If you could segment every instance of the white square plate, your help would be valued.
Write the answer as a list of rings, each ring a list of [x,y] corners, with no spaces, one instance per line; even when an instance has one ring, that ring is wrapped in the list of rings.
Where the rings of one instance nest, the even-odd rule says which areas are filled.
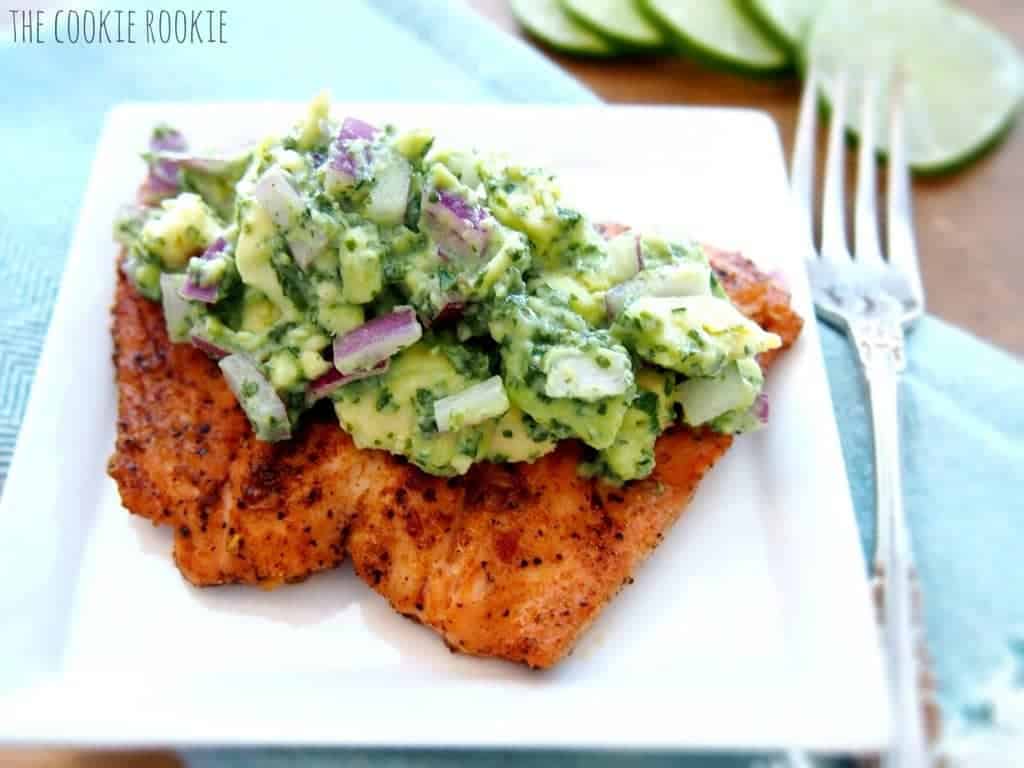
[[[672,749],[789,746],[857,750],[883,744],[887,709],[882,670],[852,508],[814,321],[771,373],[772,423],[762,432],[742,437],[706,480],[683,519],[567,659],[551,672],[537,673],[511,664],[452,655],[433,633],[398,616],[345,567],[270,593],[236,586],[201,591],[184,584],[170,558],[171,533],[126,514],[104,466],[113,444],[115,408],[108,315],[114,281],[111,222],[119,205],[131,200],[144,169],[138,157],[154,122],[170,121],[198,144],[226,145],[286,126],[301,108],[291,105],[149,105],[117,107],[106,122],[0,512],[0,741],[120,745],[229,744],[634,748]],[[789,282],[796,309],[810,321],[812,313],[776,126],[764,115],[745,111],[676,108],[447,106],[360,104],[337,109],[373,121],[433,127],[442,141],[498,149],[560,173],[569,203],[595,216],[740,250]]]

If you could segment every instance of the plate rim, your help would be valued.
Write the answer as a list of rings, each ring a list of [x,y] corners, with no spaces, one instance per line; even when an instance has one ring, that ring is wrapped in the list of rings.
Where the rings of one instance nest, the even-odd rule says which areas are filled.
[[[27,472],[20,467],[27,452],[22,443],[34,441],[34,427],[40,416],[51,373],[58,346],[57,337],[66,330],[68,307],[74,304],[68,296],[76,287],[70,277],[83,269],[81,253],[89,250],[85,230],[92,214],[91,193],[99,184],[101,152],[118,122],[137,110],[169,109],[245,108],[280,109],[297,106],[300,102],[218,102],[204,103],[144,101],[118,104],[107,113],[99,135],[87,183],[83,191],[82,203],[69,245],[67,262],[62,274],[49,326],[45,338],[0,504],[0,522],[5,520],[4,514],[14,502],[9,502],[12,480]],[[777,124],[769,114],[755,109],[719,107],[697,107],[662,105],[526,105],[414,104],[407,102],[382,102],[374,105],[336,100],[335,105],[370,106],[424,107],[471,111],[525,111],[548,110],[564,112],[630,112],[653,111],[670,113],[687,112],[710,112],[743,115],[745,119],[764,122],[770,128],[774,149],[782,160],[782,146]],[[844,489],[843,498],[835,500],[852,533],[852,543],[859,549],[856,521],[833,408],[827,423],[822,425],[830,449],[837,452],[842,475],[837,481]],[[448,740],[418,744],[399,740],[362,742],[357,740],[325,741],[312,740],[299,743],[340,746],[441,747],[485,746],[509,747],[499,742],[455,742]],[[811,355],[813,365],[824,380],[824,393],[829,404],[834,406],[825,371],[818,329],[812,313],[805,313],[805,327],[799,343],[814,346]],[[167,734],[151,733],[148,737],[138,734],[140,740],[117,740],[93,731],[94,739],[84,731],[72,740],[77,744],[149,746],[168,743]],[[827,744],[809,744],[826,748],[873,749],[884,744],[885,732],[874,723],[873,737],[845,741],[834,734]],[[690,742],[678,747],[637,744],[612,739],[603,743],[597,740],[590,744],[575,744],[572,749],[642,749],[669,750],[694,748]],[[19,736],[0,725],[0,743],[66,743],[75,730],[70,722],[60,735],[47,740],[38,727],[31,742],[19,742]],[[202,740],[197,742],[186,735],[174,743],[201,743],[205,745],[238,745],[238,741]],[[18,692],[12,698],[0,690],[0,713],[17,704]],[[803,285],[793,286],[795,295],[810,296],[806,275],[802,273],[797,278]],[[48,687],[44,678],[42,687],[23,689],[22,702]],[[32,733],[28,719],[23,716],[9,722],[20,722],[26,734]],[[294,744],[289,740],[270,740],[262,743],[257,739],[245,744]],[[541,741],[536,746],[550,747],[559,745]],[[721,742],[709,742],[706,747],[722,747]],[[27,707],[23,715],[29,714],[33,708]],[[44,715],[44,708],[36,714]],[[40,720],[38,726],[46,725]]]

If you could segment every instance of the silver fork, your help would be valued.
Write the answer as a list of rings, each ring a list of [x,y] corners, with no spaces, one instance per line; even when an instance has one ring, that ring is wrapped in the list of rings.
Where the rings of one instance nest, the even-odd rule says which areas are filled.
[[[931,765],[919,696],[918,622],[914,603],[915,579],[912,552],[902,502],[899,437],[898,393],[900,377],[905,368],[904,337],[924,311],[924,298],[913,233],[909,175],[904,145],[903,76],[897,72],[890,86],[887,206],[888,246],[883,256],[876,209],[875,110],[880,81],[868,79],[863,89],[855,222],[855,253],[847,246],[844,197],[845,123],[849,77],[836,75],[826,164],[820,248],[814,249],[813,189],[818,81],[821,75],[812,65],[803,92],[791,170],[791,189],[807,234],[809,274],[816,311],[821,319],[844,332],[855,348],[866,385],[873,427],[876,491],[876,537],[873,567],[873,588],[882,605],[879,615],[885,644],[893,712],[890,745],[881,762],[888,768],[924,768]]]

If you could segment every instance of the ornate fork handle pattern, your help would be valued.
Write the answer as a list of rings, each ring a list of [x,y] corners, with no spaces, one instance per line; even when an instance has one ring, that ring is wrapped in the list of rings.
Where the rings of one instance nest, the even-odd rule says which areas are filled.
[[[857,351],[867,387],[874,439],[877,523],[873,587],[880,604],[879,614],[891,664],[892,705],[900,726],[895,736],[891,755],[884,756],[882,763],[907,768],[926,768],[927,762],[918,762],[927,752],[927,739],[921,713],[919,649],[921,638],[913,562],[902,501],[899,436],[899,381],[906,366],[903,331],[898,321],[871,318],[849,323],[848,331]]]
[[[902,328],[898,321],[867,319],[850,324],[849,333],[857,352],[865,377],[883,375],[888,372],[898,375],[903,373],[906,367],[904,337]]]

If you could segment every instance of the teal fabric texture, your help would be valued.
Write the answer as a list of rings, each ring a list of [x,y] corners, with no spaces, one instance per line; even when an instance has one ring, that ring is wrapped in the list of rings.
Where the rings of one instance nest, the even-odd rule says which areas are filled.
[[[596,97],[525,45],[471,14],[460,0],[311,0],[275,6],[227,0],[217,5],[227,11],[226,44],[103,46],[14,43],[8,28],[0,25],[0,66],[5,83],[0,123],[3,169],[0,179],[0,484],[6,474],[105,112],[126,101],[302,100],[327,87],[336,100],[593,103]],[[974,700],[974,691],[1002,662],[1013,634],[1024,626],[1024,492],[1024,368],[1019,361],[930,316],[911,333],[901,404],[905,497],[923,590],[928,636],[945,711],[953,717]],[[200,768],[314,766],[402,767],[587,765],[592,766],[750,766],[757,756],[543,753],[290,750],[194,750],[186,755],[189,764]],[[824,327],[823,344],[847,468],[866,556],[873,540],[873,490],[870,424],[856,363],[846,340]]]

